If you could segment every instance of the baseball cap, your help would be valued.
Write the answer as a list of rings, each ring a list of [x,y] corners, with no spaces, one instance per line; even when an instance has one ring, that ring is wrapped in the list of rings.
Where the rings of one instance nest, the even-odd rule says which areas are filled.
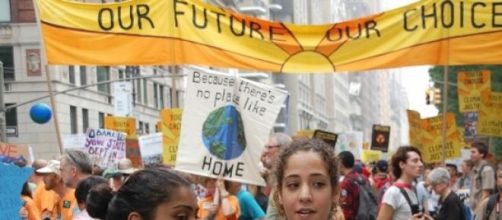
[[[117,172],[120,173],[124,174],[129,175],[135,172],[137,169],[133,167],[131,159],[125,158],[120,160],[119,161],[117,164]]]
[[[46,174],[53,173],[60,174],[60,161],[56,160],[50,160],[46,166],[35,171],[39,173]]]
[[[384,160],[379,160],[376,164],[377,169],[381,171],[387,171],[388,167],[388,162]]]

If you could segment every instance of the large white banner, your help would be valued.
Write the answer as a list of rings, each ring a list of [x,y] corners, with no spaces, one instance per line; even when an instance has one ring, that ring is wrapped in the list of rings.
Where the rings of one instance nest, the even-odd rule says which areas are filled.
[[[145,166],[151,164],[160,164],[162,163],[163,151],[163,144],[162,139],[163,141],[162,133],[155,133],[153,134],[141,136],[137,139],[139,139],[139,144],[140,152],[142,157],[143,163]]]
[[[232,75],[210,73],[195,71],[189,74],[181,131],[181,137],[178,149],[175,169],[190,173],[204,176],[217,177],[250,184],[265,185],[264,181],[261,177],[259,171],[259,158],[282,106],[287,96],[286,92],[269,86]]]
[[[126,157],[126,134],[121,132],[103,129],[96,129],[88,128],[86,135],[86,142],[84,148],[85,152],[87,152],[97,165],[103,168],[113,168],[118,160],[122,159]]]

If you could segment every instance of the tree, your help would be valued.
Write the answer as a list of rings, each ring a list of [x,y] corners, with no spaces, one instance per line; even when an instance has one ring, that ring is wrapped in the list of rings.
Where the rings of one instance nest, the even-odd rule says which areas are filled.
[[[491,83],[492,91],[498,92],[502,92],[502,65],[471,65],[469,66],[448,66],[448,98],[448,102],[447,111],[455,114],[456,118],[457,126],[462,127],[464,126],[464,117],[463,113],[459,112],[459,106],[457,90],[457,73],[461,71],[491,70]],[[429,74],[431,79],[434,83],[434,87],[443,90],[444,74],[444,66],[435,66],[429,69]],[[502,138],[492,138],[492,146],[502,146]],[[442,103],[437,106],[441,114],[442,112]],[[441,96],[444,97],[443,91]]]

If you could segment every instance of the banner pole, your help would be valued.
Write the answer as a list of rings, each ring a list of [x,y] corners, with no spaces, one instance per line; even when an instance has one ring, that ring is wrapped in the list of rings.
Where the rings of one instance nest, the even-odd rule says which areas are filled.
[[[442,113],[443,111],[442,120],[442,159],[443,165],[445,164],[446,156],[446,152],[447,132],[447,114],[448,94],[448,74],[449,70],[448,65],[445,65],[444,68],[443,76],[444,80],[443,87],[443,92],[442,96],[443,100]]]
[[[62,156],[63,152],[63,149],[61,136],[60,129],[58,121],[57,110],[55,99],[53,93],[51,76],[50,75],[49,66],[47,65],[45,65],[46,74],[48,90],[50,96],[49,96],[53,113],[54,123],[56,131],[57,140],[59,149],[59,152]]]

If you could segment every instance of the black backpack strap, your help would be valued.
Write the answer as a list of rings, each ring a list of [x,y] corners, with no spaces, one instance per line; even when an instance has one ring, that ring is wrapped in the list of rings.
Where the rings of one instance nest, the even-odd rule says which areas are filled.
[[[413,206],[408,194],[403,188],[397,187],[400,191],[403,196],[404,196],[410,207],[410,210],[413,210],[412,206]]]
[[[499,194],[494,194],[489,197],[487,205],[485,211],[484,215],[484,219],[482,220],[488,220],[489,218],[489,217],[493,211],[493,210],[499,199]]]

